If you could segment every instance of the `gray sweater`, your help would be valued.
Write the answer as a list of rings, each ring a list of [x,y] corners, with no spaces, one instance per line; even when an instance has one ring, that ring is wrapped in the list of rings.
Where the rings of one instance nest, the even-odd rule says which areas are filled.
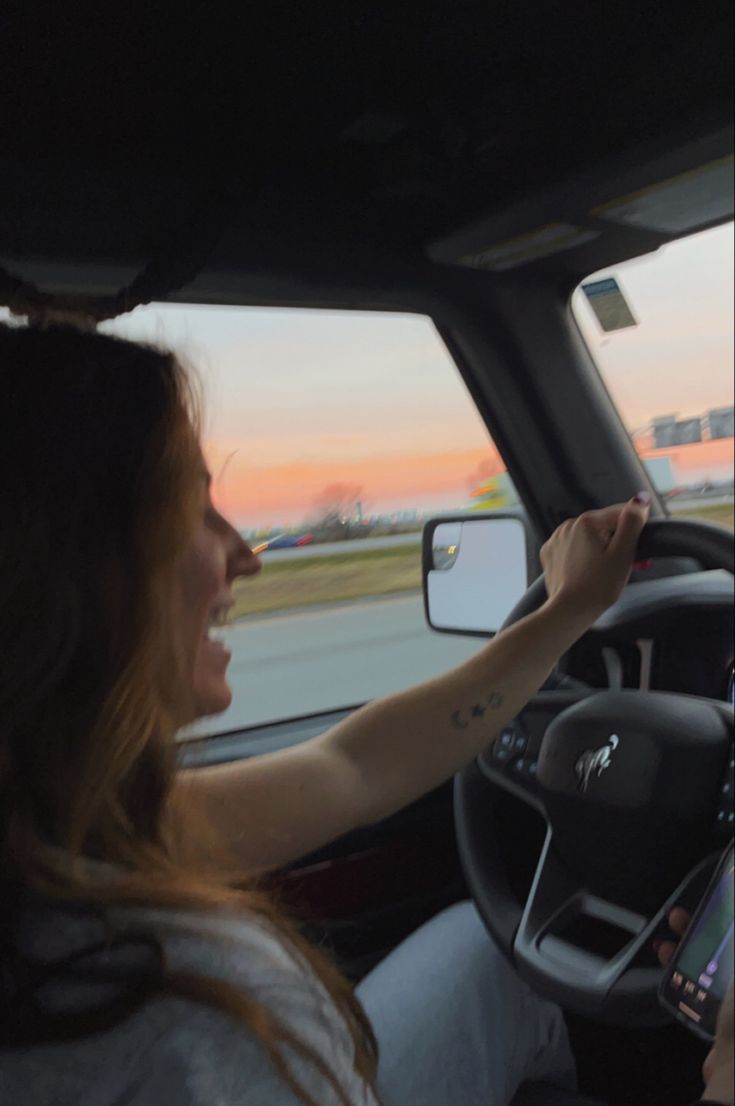
[[[283,1083],[261,1042],[227,1015],[182,998],[156,997],[117,1027],[71,1042],[0,1050],[0,1106],[298,1106],[301,1100]],[[302,1039],[326,1059],[350,1095],[351,1106],[375,1106],[375,1098],[353,1070],[353,1049],[349,1033],[324,987],[295,951],[258,919],[218,913],[200,914],[126,907],[109,911],[112,922],[154,932],[163,945],[169,966],[229,981],[259,998]],[[101,938],[101,924],[87,916],[70,917],[56,913],[38,917],[24,931],[23,940],[29,950],[50,959]],[[333,1106],[338,1100],[324,1079],[296,1055],[287,1053],[290,1068],[321,1106]],[[57,986],[50,999],[59,1009],[75,1001],[68,985]]]

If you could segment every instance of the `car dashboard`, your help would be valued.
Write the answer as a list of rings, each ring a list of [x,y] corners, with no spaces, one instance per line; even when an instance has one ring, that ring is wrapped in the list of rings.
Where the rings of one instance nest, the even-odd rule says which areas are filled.
[[[590,631],[567,655],[562,664],[565,675],[596,689],[633,689],[674,692],[733,702],[733,608],[735,596],[732,576],[724,570],[710,570],[642,579],[632,582],[618,601],[599,618]]]

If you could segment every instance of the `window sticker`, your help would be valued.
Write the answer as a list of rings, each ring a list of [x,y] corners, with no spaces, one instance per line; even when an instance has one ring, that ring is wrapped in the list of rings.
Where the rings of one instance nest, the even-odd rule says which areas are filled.
[[[602,330],[607,333],[637,326],[638,322],[634,316],[615,278],[611,277],[582,285],[582,289],[586,296]]]

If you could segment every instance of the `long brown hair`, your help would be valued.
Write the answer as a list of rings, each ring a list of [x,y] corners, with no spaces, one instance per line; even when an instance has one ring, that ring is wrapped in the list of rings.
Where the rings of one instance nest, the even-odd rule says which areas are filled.
[[[225,982],[168,969],[160,942],[151,934],[155,965],[137,989],[105,1008],[60,1023],[33,1004],[21,1010],[22,981],[34,976],[10,939],[21,890],[65,901],[104,905],[116,902],[253,912],[267,920],[314,970],[331,995],[354,1041],[355,1070],[367,1085],[374,1085],[378,1047],[364,1012],[336,966],[304,940],[293,921],[253,882],[246,891],[223,861],[223,852],[189,848],[176,807],[176,689],[161,675],[161,638],[173,560],[192,526],[196,480],[197,397],[190,375],[170,352],[66,326],[28,327],[0,325],[0,487],[3,533],[0,545],[0,621],[5,649],[0,670],[0,916],[2,977],[12,983],[0,988],[0,1044],[58,1039],[115,1023],[155,993],[173,993],[230,1013],[261,1040],[282,1078],[308,1106],[320,1106],[291,1070],[284,1052],[292,1049],[319,1072],[346,1106],[348,1095],[327,1063],[250,994]],[[116,878],[94,879],[84,857],[93,857],[115,866]],[[49,844],[65,861],[49,863]],[[205,838],[200,814],[195,835]]]

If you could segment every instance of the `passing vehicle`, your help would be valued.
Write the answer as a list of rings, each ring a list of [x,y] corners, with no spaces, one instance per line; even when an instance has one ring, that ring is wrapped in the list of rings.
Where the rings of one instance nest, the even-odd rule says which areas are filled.
[[[300,535],[292,535],[286,534],[273,537],[262,543],[261,551],[289,548],[297,548],[311,544],[314,540],[313,535],[308,534]]]
[[[708,392],[705,369],[727,348],[727,282],[709,256],[729,256],[733,217],[732,10],[729,3],[642,5],[624,0],[616,5],[296,3],[270,5],[154,5],[117,10],[30,6],[5,14],[0,62],[0,304],[32,286],[74,305],[90,297],[114,318],[105,328],[182,345],[200,370],[220,421],[211,443],[216,465],[230,457],[222,485],[243,528],[309,525],[288,500],[388,519],[403,543],[361,554],[370,570],[370,603],[342,563],[322,569],[335,590],[321,592],[312,576],[295,578],[288,614],[251,614],[233,628],[234,708],[181,743],[182,761],[191,767],[234,760],[308,739],[372,698],[457,663],[496,631],[544,601],[537,554],[544,539],[567,517],[648,491],[653,506],[638,565],[621,601],[572,651],[500,742],[459,777],[396,815],[311,853],[274,878],[355,981],[428,916],[472,895],[489,931],[523,978],[565,1007],[584,1093],[611,1106],[684,1106],[699,1095],[703,1045],[670,1019],[655,999],[661,972],[651,947],[671,901],[695,903],[732,831],[733,556],[730,439],[688,424],[680,450],[701,460],[660,493],[646,461],[662,452],[644,433],[653,416],[692,421],[732,406],[731,382]],[[473,580],[470,601],[514,578],[513,602],[482,625],[468,626],[461,611],[431,618],[431,544],[420,537],[471,507],[472,489],[507,474],[497,515],[512,515],[518,542],[487,540],[495,567]],[[666,265],[680,247],[697,259],[676,264],[692,283],[676,292]],[[697,382],[691,409],[676,405],[685,372]],[[703,514],[696,489],[707,481],[719,487]],[[650,332],[660,344],[656,356],[634,343]],[[460,563],[450,534],[443,568]],[[686,331],[683,302],[702,314]],[[695,330],[706,344],[701,356],[688,345]],[[620,380],[600,367],[619,356]],[[352,611],[360,640],[343,636]],[[635,289],[648,272],[651,300]]]

